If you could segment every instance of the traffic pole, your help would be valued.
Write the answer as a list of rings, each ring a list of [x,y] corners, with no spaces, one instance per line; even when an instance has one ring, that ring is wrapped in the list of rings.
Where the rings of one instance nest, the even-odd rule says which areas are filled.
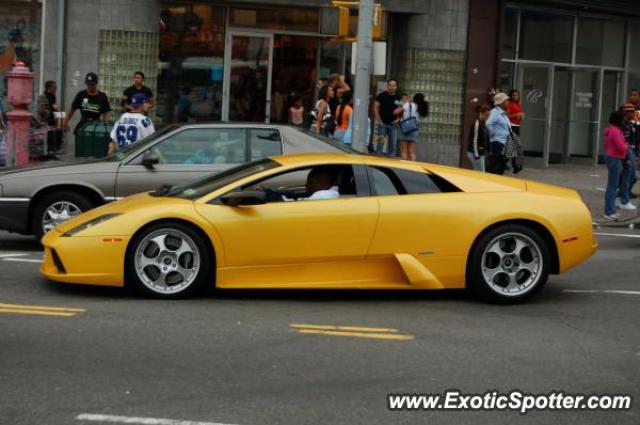
[[[374,0],[359,0],[359,9],[356,60],[356,67],[354,101],[354,110],[352,146],[356,151],[366,152],[368,143],[367,139],[369,128],[368,120],[369,110],[369,96],[371,76],[372,56],[372,33],[374,6]]]

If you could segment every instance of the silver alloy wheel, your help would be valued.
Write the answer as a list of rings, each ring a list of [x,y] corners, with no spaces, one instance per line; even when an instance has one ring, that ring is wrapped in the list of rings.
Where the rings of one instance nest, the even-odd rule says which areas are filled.
[[[58,201],[48,207],[43,214],[41,222],[42,224],[43,234],[48,232],[60,224],[82,213],[82,211],[78,206],[71,202],[67,201]]]
[[[544,260],[539,245],[529,237],[520,233],[506,233],[496,237],[488,244],[483,253],[481,267],[483,277],[492,290],[499,294],[506,296],[521,296],[536,286],[542,274]]]
[[[190,236],[176,229],[167,228],[157,230],[144,237],[141,242],[137,245],[134,257],[134,265],[136,273],[139,279],[147,288],[156,293],[169,295],[178,293],[185,290],[195,281],[201,265],[200,254],[196,245]]]

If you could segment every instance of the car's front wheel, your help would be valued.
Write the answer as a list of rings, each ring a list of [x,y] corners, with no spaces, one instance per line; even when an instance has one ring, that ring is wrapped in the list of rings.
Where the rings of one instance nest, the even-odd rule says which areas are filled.
[[[139,291],[146,295],[158,298],[182,298],[192,295],[202,289],[210,277],[211,261],[204,238],[189,226],[179,223],[158,223],[145,229],[134,237],[127,252],[125,268],[127,283]]]
[[[548,279],[550,266],[550,253],[546,242],[534,229],[518,224],[510,224],[496,227],[483,235],[476,243],[469,260],[467,287],[477,295],[486,300],[505,303],[514,303],[523,302],[531,298],[542,289]]]

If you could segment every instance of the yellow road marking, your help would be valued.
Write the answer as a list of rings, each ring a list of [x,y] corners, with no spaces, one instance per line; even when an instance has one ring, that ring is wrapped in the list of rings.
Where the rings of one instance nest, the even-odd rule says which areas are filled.
[[[308,329],[325,330],[329,331],[330,330],[353,331],[360,332],[385,332],[396,333],[399,331],[397,329],[389,328],[373,327],[353,326],[345,326],[323,325],[301,324],[291,324],[290,327],[297,329]]]
[[[62,312],[52,311],[32,310],[12,308],[0,308],[0,313],[9,313],[22,314],[39,315],[60,316],[67,317],[74,316],[78,313],[72,312]]]
[[[305,334],[318,334],[334,336],[341,336],[361,338],[377,339],[396,340],[413,340],[415,337],[411,335],[391,334],[387,333],[378,333],[356,332],[337,331],[323,330],[305,329],[301,329],[297,332]]]
[[[86,309],[70,308],[62,307],[40,306],[25,305],[11,304],[6,304],[0,303],[0,308],[15,309],[20,309],[40,311],[59,312],[72,312],[77,313],[82,312],[86,312]]]

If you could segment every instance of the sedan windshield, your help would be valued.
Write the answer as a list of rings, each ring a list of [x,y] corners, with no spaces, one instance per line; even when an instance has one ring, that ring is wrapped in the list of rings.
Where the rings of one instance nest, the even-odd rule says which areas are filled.
[[[238,166],[216,174],[211,175],[169,188],[161,188],[164,189],[151,193],[152,196],[168,196],[186,199],[194,200],[236,181],[267,170],[281,166],[278,162],[270,159],[264,159]]]
[[[139,149],[158,139],[160,137],[178,128],[178,125],[169,125],[156,131],[152,134],[147,137],[129,145],[122,149],[104,158],[103,161],[114,161],[118,162],[123,160],[128,157],[131,153],[135,152]]]

